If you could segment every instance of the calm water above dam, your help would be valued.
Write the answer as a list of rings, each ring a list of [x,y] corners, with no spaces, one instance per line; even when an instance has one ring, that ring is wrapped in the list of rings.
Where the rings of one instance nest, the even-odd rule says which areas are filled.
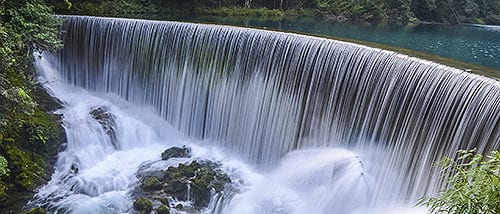
[[[358,40],[380,43],[425,52],[497,69],[500,69],[500,26],[482,25],[458,25],[454,26],[442,25],[422,24],[414,26],[374,26],[346,23],[335,23],[324,21],[311,19],[289,20],[283,20],[279,21],[275,20],[251,19],[211,17],[197,17],[193,18],[184,18],[178,20],[217,23],[241,26],[265,28],[281,30],[333,36]]]

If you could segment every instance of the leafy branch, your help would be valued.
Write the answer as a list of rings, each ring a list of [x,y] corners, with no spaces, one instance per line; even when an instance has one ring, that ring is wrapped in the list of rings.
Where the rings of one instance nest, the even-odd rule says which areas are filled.
[[[481,154],[477,154],[475,150],[461,150],[457,152],[459,156],[457,160],[447,157],[445,157],[436,164],[442,168],[441,175],[445,176],[450,175],[447,181],[447,188],[441,191],[435,197],[424,197],[420,199],[417,205],[428,207],[431,213],[444,213],[457,214],[461,213],[476,214],[493,214],[500,213],[500,151],[494,151],[485,157]]]

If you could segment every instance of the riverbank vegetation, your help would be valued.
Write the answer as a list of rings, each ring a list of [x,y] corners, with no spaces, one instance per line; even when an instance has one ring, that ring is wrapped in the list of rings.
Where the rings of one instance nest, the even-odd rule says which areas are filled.
[[[480,154],[476,154],[475,150],[462,150],[458,152],[459,156],[456,160],[448,157],[443,158],[437,165],[441,168],[442,176],[448,176],[448,188],[439,192],[437,196],[433,197],[422,198],[419,204],[429,207],[431,213],[438,213],[459,214],[463,213],[474,214],[491,214],[500,213],[500,151],[494,151],[485,157]]]
[[[31,197],[35,188],[46,182],[52,170],[50,162],[54,160],[58,150],[59,140],[63,132],[57,116],[45,113],[56,109],[58,105],[52,99],[34,79],[35,73],[33,63],[35,57],[39,57],[40,51],[50,51],[61,47],[62,45],[58,38],[58,23],[52,14],[52,10],[41,0],[0,0],[0,209],[5,211],[11,209],[17,210],[24,204],[25,200]]]
[[[319,17],[334,21],[352,21],[376,23],[382,23],[386,22],[403,24],[413,22],[426,22],[455,24],[462,23],[495,24],[500,25],[500,1],[472,0],[275,0],[271,1],[259,0],[72,0],[73,5],[70,9],[62,2],[58,0],[45,0],[55,7],[56,13],[67,14],[132,17],[140,14],[150,16],[156,15],[162,17],[168,16],[203,15],[230,16],[263,17],[289,17],[300,16]]]

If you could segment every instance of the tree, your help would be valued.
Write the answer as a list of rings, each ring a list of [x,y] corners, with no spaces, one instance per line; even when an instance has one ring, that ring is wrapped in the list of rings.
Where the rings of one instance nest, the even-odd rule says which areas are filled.
[[[414,18],[414,14],[411,10],[411,1],[409,0],[386,0],[385,3],[385,8],[384,8],[388,17],[388,21],[400,23],[406,23],[410,21],[410,20]]]
[[[53,128],[55,127],[49,116],[38,107],[33,93],[35,86],[33,62],[35,53],[55,50],[63,46],[58,36],[58,29],[59,23],[55,18],[50,7],[46,6],[43,0],[0,0],[0,200],[5,199],[7,186],[29,190],[33,190],[35,183],[41,182],[42,178],[44,163],[35,160],[38,154],[32,151],[37,145],[44,145],[49,136],[56,133]],[[21,144],[28,145],[21,149]],[[40,150],[35,152],[42,153]],[[4,205],[0,203],[0,207]]]
[[[443,158],[437,165],[443,168],[441,171],[444,176],[450,175],[447,181],[447,189],[440,191],[436,197],[424,197],[419,201],[419,205],[424,205],[429,207],[431,213],[442,213],[459,214],[463,213],[474,214],[493,214],[500,213],[500,151],[494,151],[485,158],[480,154],[475,154],[475,150],[462,150],[457,153],[460,155],[457,161],[448,157]]]

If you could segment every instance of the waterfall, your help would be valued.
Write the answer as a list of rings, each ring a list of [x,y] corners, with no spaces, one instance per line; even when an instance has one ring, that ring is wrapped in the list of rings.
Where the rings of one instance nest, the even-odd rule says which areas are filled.
[[[294,34],[214,25],[108,18],[65,16],[62,28],[65,47],[55,55],[47,57],[65,83],[97,93],[115,94],[135,105],[151,108],[176,129],[193,139],[208,140],[239,155],[241,159],[249,162],[265,171],[276,168],[286,174],[280,167],[297,165],[310,160],[319,164],[315,170],[303,168],[300,175],[288,175],[290,184],[302,183],[291,178],[315,184],[334,179],[343,181],[353,195],[367,195],[364,203],[375,205],[383,201],[397,200],[414,201],[422,195],[435,193],[444,184],[433,164],[444,155],[453,156],[458,149],[476,148],[482,153],[500,149],[500,82],[456,69],[392,52],[344,42]],[[341,196],[319,190],[329,199]],[[368,195],[359,189],[365,185],[370,186]],[[324,210],[332,209],[335,204],[325,202]],[[338,177],[337,171],[346,172],[344,177]],[[344,148],[355,153],[342,152]]]

